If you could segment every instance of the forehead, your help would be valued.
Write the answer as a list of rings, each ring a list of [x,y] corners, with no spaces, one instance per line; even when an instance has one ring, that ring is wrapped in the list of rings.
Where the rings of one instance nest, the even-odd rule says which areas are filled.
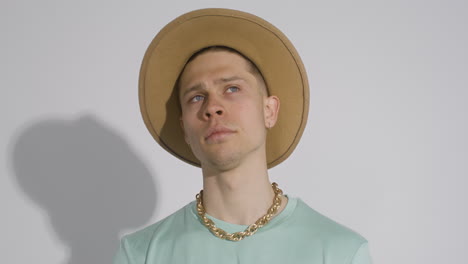
[[[180,90],[184,89],[191,82],[196,81],[200,81],[199,79],[214,77],[232,77],[230,76],[220,76],[223,75],[244,75],[250,73],[248,61],[240,55],[229,51],[219,50],[215,51],[207,51],[198,55],[192,60],[188,62],[179,77],[179,86]]]

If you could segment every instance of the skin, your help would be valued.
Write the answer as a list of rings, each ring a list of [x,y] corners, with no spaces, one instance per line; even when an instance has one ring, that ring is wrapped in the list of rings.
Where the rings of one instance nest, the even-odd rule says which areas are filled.
[[[207,51],[188,63],[180,77],[179,88],[179,96],[182,112],[180,119],[186,140],[196,157],[200,160],[203,174],[204,206],[208,214],[225,221],[235,224],[249,225],[265,214],[272,203],[274,195],[268,176],[265,147],[268,127],[273,127],[277,120],[280,103],[277,96],[267,96],[265,92],[265,85],[260,78],[252,73],[246,60],[239,55],[228,51]],[[283,210],[287,202],[287,198],[283,196],[283,201],[278,213]],[[218,129],[216,133],[212,134],[214,128]]]

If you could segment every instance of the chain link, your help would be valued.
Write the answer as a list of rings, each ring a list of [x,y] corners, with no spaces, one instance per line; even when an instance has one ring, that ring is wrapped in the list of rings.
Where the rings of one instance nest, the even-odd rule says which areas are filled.
[[[197,212],[203,223],[214,235],[222,239],[233,241],[239,241],[245,238],[254,234],[262,227],[267,224],[276,213],[282,202],[281,197],[283,193],[281,189],[279,189],[277,183],[273,182],[272,185],[275,195],[272,206],[268,210],[266,214],[260,218],[253,224],[247,227],[244,231],[232,233],[229,233],[217,227],[212,220],[206,217],[206,213],[203,204],[203,190],[201,190],[199,194],[196,195],[197,205]]]

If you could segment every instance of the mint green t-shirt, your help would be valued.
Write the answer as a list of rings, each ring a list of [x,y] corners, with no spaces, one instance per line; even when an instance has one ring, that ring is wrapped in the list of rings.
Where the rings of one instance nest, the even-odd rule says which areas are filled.
[[[196,211],[196,203],[193,201],[173,214],[158,222],[134,233],[122,237],[120,248],[114,260],[114,264],[167,264],[171,263],[214,264],[248,263],[263,264],[287,263],[296,264],[306,263],[311,264],[371,264],[367,240],[355,232],[343,226],[320,214],[311,208],[300,199],[288,196],[289,200],[284,210],[253,235],[237,242],[223,240],[213,235],[200,221]],[[247,226],[231,224],[207,215],[219,227],[230,233],[246,230]]]

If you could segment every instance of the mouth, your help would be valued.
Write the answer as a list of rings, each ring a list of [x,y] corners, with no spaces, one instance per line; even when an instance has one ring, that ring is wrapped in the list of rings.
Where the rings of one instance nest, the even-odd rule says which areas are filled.
[[[205,141],[209,143],[216,143],[221,141],[225,138],[229,136],[234,133],[235,133],[235,131],[225,127],[213,127],[208,130],[205,137]]]

